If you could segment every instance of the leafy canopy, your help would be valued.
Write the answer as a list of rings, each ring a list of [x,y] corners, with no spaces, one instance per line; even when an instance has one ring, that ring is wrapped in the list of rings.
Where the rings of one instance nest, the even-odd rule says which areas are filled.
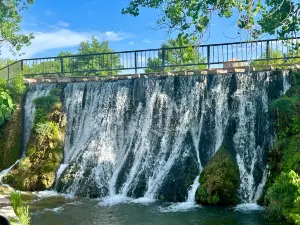
[[[104,75],[118,74],[118,69],[122,68],[119,55],[115,54],[108,54],[114,52],[110,47],[108,41],[100,42],[97,38],[93,37],[91,40],[83,41],[79,44],[78,50],[75,55],[83,55],[85,56],[73,57],[67,57],[63,58],[64,70],[65,74],[72,74],[76,73],[81,76],[83,75],[87,76],[94,75]],[[52,73],[61,73],[61,60],[58,58],[52,61],[46,61],[28,66],[24,66],[25,73],[29,74]],[[70,56],[74,55],[70,52],[62,52],[57,56]],[[101,56],[94,56],[90,54],[96,54],[97,53],[108,53]]]
[[[150,68],[145,69],[145,73],[146,72],[179,71],[188,70],[206,69],[206,65],[192,65],[192,64],[196,64],[205,63],[206,59],[200,55],[199,51],[195,48],[190,47],[196,43],[188,40],[187,44],[190,46],[185,49],[166,49],[171,48],[182,47],[186,45],[185,41],[181,36],[176,39],[171,39],[166,43],[162,44],[162,49],[164,49],[164,60],[165,70],[162,66],[163,62],[163,56],[162,51],[159,52],[157,58],[147,58],[147,66]],[[192,66],[177,66],[180,65],[187,65],[190,64]]]
[[[21,33],[21,29],[20,24],[22,19],[21,12],[29,6],[35,1],[33,0],[6,0],[0,2],[0,45],[9,43],[11,46],[11,50],[15,50],[19,51],[24,45],[29,45],[31,40],[34,36],[31,34],[27,35]]]
[[[162,10],[160,19],[157,22],[159,26],[169,29],[170,32],[174,30],[179,31],[179,35],[182,35],[187,38],[191,38],[195,40],[204,33],[204,32],[209,26],[212,17],[217,16],[224,18],[229,18],[237,15],[237,26],[250,32],[252,37],[256,38],[260,35],[265,33],[273,35],[276,35],[281,38],[285,38],[293,36],[300,30],[300,2],[297,0],[267,0],[263,1],[259,0],[131,0],[129,6],[122,10],[122,14],[127,14],[137,16],[140,14],[140,8],[144,7]]]

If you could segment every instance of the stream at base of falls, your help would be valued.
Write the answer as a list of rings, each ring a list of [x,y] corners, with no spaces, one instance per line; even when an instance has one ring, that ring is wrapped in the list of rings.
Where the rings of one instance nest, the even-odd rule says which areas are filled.
[[[142,201],[139,201],[143,203],[133,203],[131,199],[123,199],[124,202],[115,204],[111,201],[96,199],[74,199],[58,197],[50,197],[41,199],[33,202],[31,206],[32,225],[122,225],[211,225],[278,225],[282,223],[265,220],[263,216],[263,209],[255,205],[250,204],[242,207],[219,207],[215,206],[211,207],[203,206],[186,206],[179,203],[175,204],[158,202],[147,203]]]

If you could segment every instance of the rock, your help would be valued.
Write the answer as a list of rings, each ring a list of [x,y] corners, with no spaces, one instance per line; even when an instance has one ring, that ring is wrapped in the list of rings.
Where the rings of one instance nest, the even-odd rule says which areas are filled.
[[[239,170],[237,165],[235,161],[228,152],[227,148],[223,144],[213,158],[209,161],[201,173],[199,181],[200,182],[200,186],[197,191],[196,195],[196,199],[198,203],[205,204],[217,204],[224,205],[237,204],[239,200],[237,190],[240,178],[239,174]]]
[[[34,125],[28,142],[26,156],[22,158],[18,164],[14,166],[10,172],[1,180],[5,183],[21,191],[40,191],[49,189],[54,185],[57,171],[63,158],[63,152],[65,132],[65,127],[64,118],[65,116],[62,111],[60,96],[61,90],[57,88],[53,88],[50,92],[49,96],[45,96],[37,99],[35,101],[37,108],[35,114]]]

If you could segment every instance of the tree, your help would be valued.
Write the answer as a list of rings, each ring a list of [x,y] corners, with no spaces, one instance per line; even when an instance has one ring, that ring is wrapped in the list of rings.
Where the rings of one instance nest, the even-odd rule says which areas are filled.
[[[0,2],[0,45],[8,43],[11,45],[11,50],[14,51],[14,50],[19,51],[25,45],[29,45],[31,40],[32,40],[33,36],[32,34],[27,35],[21,33],[20,22],[21,24],[22,17],[20,13],[34,2],[34,0],[6,0]]]
[[[76,54],[83,56],[64,58],[64,63],[68,66],[67,70],[74,71],[86,71],[84,72],[86,76],[94,75],[108,75],[117,74],[119,69],[123,68],[120,64],[120,57],[115,54],[109,54],[114,52],[109,46],[109,41],[99,42],[97,38],[93,37],[91,41],[84,41],[80,43],[78,51],[80,51]],[[95,55],[91,55],[98,53],[106,53],[108,54]],[[69,54],[68,52],[63,54]]]
[[[123,69],[120,63],[120,59],[119,55],[113,53],[114,51],[109,47],[109,43],[107,41],[99,42],[97,38],[93,37],[90,41],[82,41],[78,48],[78,52],[74,54],[70,52],[62,52],[58,54],[58,57],[62,57],[64,73],[72,75],[76,74],[80,76],[103,75],[107,75],[118,74],[119,69]],[[24,65],[24,74],[40,74],[44,73],[48,75],[53,74],[57,74],[61,73],[61,58],[57,58],[50,61],[39,62],[35,64],[30,67]],[[92,55],[97,53],[105,53],[100,55]]]
[[[178,47],[184,47],[185,43],[184,39],[179,37],[176,39],[171,39],[166,43],[162,44],[162,49],[165,49],[164,52],[165,70],[162,66],[163,58],[163,51],[159,51],[158,58],[148,58],[147,65],[149,68],[145,69],[145,72],[153,72],[172,71],[195,70],[200,70],[206,69],[206,65],[196,65],[198,64],[206,62],[206,59],[201,56],[197,48],[192,47],[195,43],[189,40],[187,43],[189,47],[185,48],[176,49]],[[182,66],[185,65],[190,65],[191,66]],[[173,47],[174,49],[168,49]]]
[[[196,40],[196,38],[202,35],[209,26],[212,17],[217,16],[225,18],[229,18],[234,15],[238,17],[237,22],[238,28],[248,30],[254,39],[265,33],[273,35],[276,35],[281,38],[293,37],[300,31],[300,2],[297,0],[268,0],[264,1],[258,0],[188,0],[131,0],[129,6],[122,10],[122,14],[127,14],[137,16],[140,14],[140,8],[143,7],[158,9],[162,9],[161,17],[157,22],[160,27],[166,28],[170,31],[177,30],[179,35]]]
[[[280,50],[278,50],[270,49],[270,53],[269,54],[271,59],[276,59],[274,60],[269,60],[269,62],[265,59],[267,59],[267,55],[266,52],[263,52],[261,58],[262,60],[258,61],[254,61],[249,65],[254,66],[255,66],[271,64],[280,64],[284,63],[284,56]]]

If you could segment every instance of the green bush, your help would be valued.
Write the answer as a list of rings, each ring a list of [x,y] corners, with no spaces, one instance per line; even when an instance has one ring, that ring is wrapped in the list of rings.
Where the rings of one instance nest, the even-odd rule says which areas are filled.
[[[3,91],[1,92],[0,93],[0,125],[2,125],[6,120],[10,120],[13,112],[15,109],[16,108],[15,105],[14,105],[11,97],[7,92]]]
[[[267,213],[267,217],[272,218],[282,219],[283,215],[287,219],[292,220],[290,219],[295,219],[293,222],[298,218],[300,214],[294,212],[299,209],[300,203],[300,178],[298,174],[293,171],[287,173],[283,172],[275,181],[273,185],[268,189],[266,195],[266,199],[268,203]]]
[[[215,155],[207,164],[203,170],[200,175],[199,183],[202,185],[197,189],[196,197],[197,201],[202,204],[221,204],[226,205],[235,204],[239,202],[237,191],[239,181],[240,177],[239,174],[239,170],[234,160],[229,153],[227,148],[223,144],[220,148]]]
[[[21,193],[15,191],[11,193],[11,202],[14,210],[16,214],[20,220],[22,224],[23,225],[30,225],[31,220],[30,217],[29,208],[28,206],[24,206],[23,203],[21,195]]]
[[[60,96],[62,91],[62,89],[58,88],[53,88],[52,90],[51,88],[49,95],[58,96]]]
[[[29,210],[29,207],[27,206],[22,206],[18,208],[17,207],[16,214],[19,218],[22,224],[23,225],[30,225],[31,221]]]
[[[50,96],[45,96],[35,99],[34,102],[38,108],[42,108],[43,109],[47,112],[49,112],[51,110],[52,106],[60,102],[60,100],[58,96],[48,95]]]
[[[16,209],[21,206],[22,206],[22,199],[21,194],[22,193],[18,192],[15,191],[11,193],[11,202],[14,209]]]
[[[17,76],[10,80],[9,87],[9,89],[13,97],[17,97],[22,95],[24,94],[26,90],[26,86],[23,79],[23,75],[21,74]]]

